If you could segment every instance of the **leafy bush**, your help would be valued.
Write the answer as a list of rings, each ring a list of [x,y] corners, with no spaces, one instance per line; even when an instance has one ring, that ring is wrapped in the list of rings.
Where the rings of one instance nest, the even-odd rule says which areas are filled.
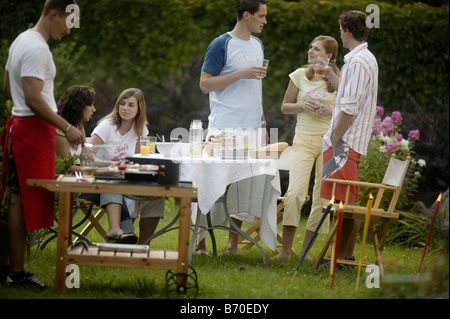
[[[424,247],[429,232],[434,211],[434,204],[428,209],[422,202],[417,201],[409,211],[404,211],[400,212],[400,218],[397,224],[392,225],[387,237],[387,243],[398,243],[406,246],[415,247]],[[448,244],[449,238],[448,227],[449,223],[448,216],[449,205],[448,200],[448,191],[443,194],[441,203],[431,235],[428,247],[429,250],[441,249],[448,252]]]
[[[71,166],[75,165],[75,162],[79,159],[79,155],[70,155],[63,159],[59,156],[57,155],[55,159],[55,173],[58,174],[68,174]]]

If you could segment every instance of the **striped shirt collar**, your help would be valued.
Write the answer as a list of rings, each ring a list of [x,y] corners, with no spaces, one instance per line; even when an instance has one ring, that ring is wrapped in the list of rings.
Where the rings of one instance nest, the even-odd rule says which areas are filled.
[[[363,42],[348,53],[344,56],[344,63],[345,63],[355,54],[359,51],[363,49],[364,49],[368,48],[368,44],[367,42]]]

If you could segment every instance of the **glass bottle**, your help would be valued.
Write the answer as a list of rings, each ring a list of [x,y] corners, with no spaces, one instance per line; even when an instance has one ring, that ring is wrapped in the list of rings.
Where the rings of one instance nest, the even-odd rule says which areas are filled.
[[[203,139],[203,129],[201,120],[195,119],[191,122],[189,133],[189,139],[191,151],[191,156],[196,157],[201,157],[202,153]]]

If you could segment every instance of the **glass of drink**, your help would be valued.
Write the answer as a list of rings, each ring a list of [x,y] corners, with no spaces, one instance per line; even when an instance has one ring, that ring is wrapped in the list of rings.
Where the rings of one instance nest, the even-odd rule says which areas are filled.
[[[149,150],[149,154],[154,154],[156,150],[156,146],[157,138],[156,136],[148,136],[147,147],[148,145]]]
[[[325,75],[326,67],[327,67],[329,63],[329,59],[321,57],[317,57],[317,60],[314,66],[315,75],[321,77],[322,77]]]
[[[140,137],[140,152],[142,156],[148,156],[149,154],[150,149],[149,144],[149,137],[147,136],[144,136]]]
[[[95,165],[95,154],[93,153],[82,153],[80,156],[80,161],[83,168],[82,171],[84,175],[88,176],[92,176],[94,175]]]
[[[260,66],[266,69],[266,71],[269,63],[269,60],[267,59],[261,59],[263,60],[258,60],[261,61]],[[263,76],[258,76],[258,78],[263,78]]]

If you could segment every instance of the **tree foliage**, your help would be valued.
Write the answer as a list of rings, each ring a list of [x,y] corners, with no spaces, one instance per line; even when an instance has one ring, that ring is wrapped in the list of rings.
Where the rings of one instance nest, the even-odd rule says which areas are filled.
[[[184,113],[178,120],[197,113],[204,116],[208,113],[207,97],[203,96],[198,87],[198,78],[203,57],[210,40],[231,29],[235,21],[235,3],[225,0],[123,0],[119,1],[101,0],[94,1],[78,0],[81,10],[81,28],[72,30],[72,35],[60,43],[50,42],[53,48],[63,46],[73,59],[58,65],[58,76],[71,76],[72,82],[64,80],[56,86],[56,95],[60,96],[68,84],[77,82],[92,83],[110,98],[98,101],[101,107],[109,107],[121,90],[127,87],[135,86],[146,89],[149,102],[154,102],[158,115]],[[430,113],[448,102],[448,6],[431,7],[421,3],[414,3],[398,6],[379,1],[370,1],[380,8],[380,28],[373,28],[368,40],[370,48],[378,59],[380,74],[379,103],[392,106],[401,111],[413,112],[419,108]],[[338,16],[344,11],[353,9],[365,11],[369,2],[352,0],[341,2],[315,0],[291,2],[280,0],[270,0],[268,12],[268,23],[260,37],[265,45],[265,56],[271,60],[269,74],[264,83],[264,92],[267,110],[274,111],[278,109],[288,81],[287,75],[296,68],[306,63],[308,43],[318,34],[328,34],[339,40]],[[39,16],[40,6],[34,1],[27,0],[16,6],[9,2],[1,2],[2,18],[0,24],[1,37],[8,41],[1,46],[10,44],[17,34],[36,22]],[[340,47],[338,66],[343,65],[343,57],[349,50]]]
[[[146,96],[150,130],[166,135],[175,127],[186,127],[194,117],[207,121],[209,110],[208,96],[201,93],[198,84],[201,66],[208,44],[217,36],[233,28],[235,21],[235,1],[223,0],[98,0],[94,1],[78,0],[81,10],[80,29],[72,29],[72,34],[58,43],[50,40],[58,71],[55,87],[56,100],[70,85],[83,84],[95,87],[97,113],[86,129],[89,134],[97,120],[109,112],[120,92],[129,87],[140,87]],[[280,140],[291,142],[294,133],[295,117],[282,115],[279,109],[289,80],[288,74],[307,62],[307,47],[313,38],[321,34],[332,35],[340,44],[337,64],[341,67],[347,50],[342,48],[337,19],[342,12],[355,9],[365,11],[368,4],[376,4],[380,10],[380,28],[373,28],[368,38],[369,46],[377,58],[379,66],[379,92],[378,103],[389,111],[396,110],[411,114],[416,113],[422,118],[430,114],[446,114],[442,120],[448,122],[448,34],[448,5],[436,7],[413,1],[392,2],[351,0],[343,1],[309,0],[297,1],[269,0],[268,23],[260,36],[265,46],[265,55],[270,61],[267,78],[263,81],[264,107],[269,127],[278,127]],[[38,20],[44,1],[22,0],[19,5],[10,1],[0,1],[0,63],[5,66],[8,48],[16,36]],[[6,96],[3,90],[0,94],[0,105],[5,105]],[[445,132],[429,132],[437,137]],[[0,118],[0,126],[5,120]],[[448,169],[448,157],[445,161]]]

